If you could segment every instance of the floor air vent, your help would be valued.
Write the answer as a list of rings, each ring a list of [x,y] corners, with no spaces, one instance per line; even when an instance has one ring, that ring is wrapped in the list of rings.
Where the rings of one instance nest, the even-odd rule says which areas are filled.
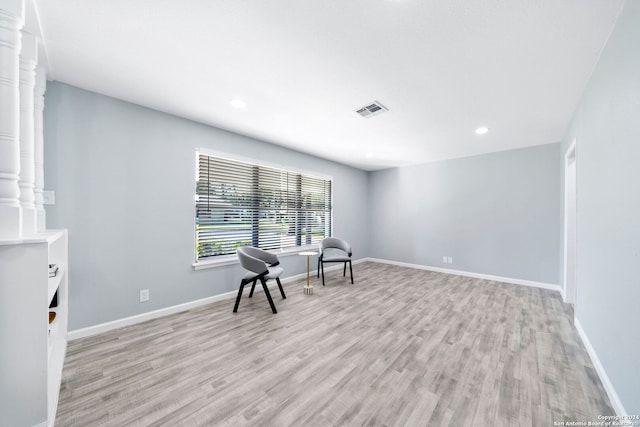
[[[365,118],[368,118],[382,113],[389,110],[377,101],[373,101],[373,102],[365,106],[355,110],[358,114]]]

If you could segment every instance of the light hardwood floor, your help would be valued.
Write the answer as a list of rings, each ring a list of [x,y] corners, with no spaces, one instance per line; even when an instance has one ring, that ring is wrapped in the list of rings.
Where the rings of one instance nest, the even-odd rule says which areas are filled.
[[[354,265],[355,286],[338,271],[327,272],[327,287],[314,279],[315,295],[303,296],[303,281],[285,285],[287,299],[281,299],[278,291],[271,292],[279,314],[272,314],[263,292],[256,292],[250,300],[246,289],[237,314],[232,313],[234,300],[227,300],[102,334],[70,342],[64,368],[56,426],[195,425],[307,426],[360,425],[433,426],[551,426],[558,421],[596,421],[598,416],[615,414],[558,292],[369,262]]]

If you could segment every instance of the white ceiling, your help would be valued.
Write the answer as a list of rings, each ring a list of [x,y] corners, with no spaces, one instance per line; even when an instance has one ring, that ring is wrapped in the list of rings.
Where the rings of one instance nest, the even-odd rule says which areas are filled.
[[[34,0],[44,42],[41,56],[51,79],[368,170],[453,158],[560,141],[622,6],[623,0],[192,0]],[[359,116],[354,110],[376,99],[391,111],[366,119]],[[235,109],[228,103],[235,98],[246,100],[247,108]],[[473,130],[482,125],[490,127],[490,133],[479,137]]]

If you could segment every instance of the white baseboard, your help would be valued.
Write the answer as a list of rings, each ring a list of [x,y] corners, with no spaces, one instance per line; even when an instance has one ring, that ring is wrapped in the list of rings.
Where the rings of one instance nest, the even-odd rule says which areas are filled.
[[[418,269],[462,276],[482,279],[507,283],[534,287],[556,291],[561,293],[561,288],[559,285],[533,281],[484,274],[457,270],[421,265],[374,258],[366,258],[367,261],[382,263]]]
[[[161,317],[181,312],[215,302],[223,300],[232,299],[237,296],[237,290],[185,303],[172,306],[148,312],[75,330],[68,332],[67,337],[69,341],[94,335]],[[297,281],[306,278],[307,273],[303,273],[296,275],[287,277],[281,279],[281,283],[285,284]],[[333,265],[333,266],[325,268],[325,272],[340,269],[342,265]],[[269,289],[277,288],[276,281],[269,281]],[[257,285],[254,292],[263,292],[262,287]],[[317,275],[317,269],[310,271],[310,275],[314,277]],[[356,264],[364,262],[364,258],[352,262],[352,264]]]
[[[132,325],[153,319],[180,312],[218,301],[232,298],[236,296],[238,291],[233,291],[185,303],[148,312],[108,322],[71,331],[68,332],[67,338],[69,341],[94,335],[120,328]]]
[[[560,293],[563,301],[566,305],[568,303],[566,297],[565,289],[564,286],[559,286],[560,288]]]
[[[618,395],[605,370],[587,336],[578,319],[574,318],[574,323],[577,331],[589,355],[612,405],[615,411],[618,416],[624,416],[628,415],[622,404]]]
[[[67,336],[68,340],[73,340],[90,336],[139,323],[149,320],[184,311],[204,305],[223,300],[236,298],[237,290],[229,292],[181,304],[160,309],[84,328],[70,331]],[[561,292],[561,288],[557,285],[482,274],[400,262],[373,258],[364,258],[353,261],[353,264],[359,264],[367,261],[401,266],[444,273],[483,279],[548,289]],[[285,284],[297,281],[306,278],[306,272],[292,276],[287,277],[280,280]],[[344,268],[339,263],[325,268],[325,272]],[[316,277],[317,269],[310,271],[310,275]],[[270,289],[277,285],[272,281],[269,285]],[[262,287],[256,287],[256,292],[262,292]]]

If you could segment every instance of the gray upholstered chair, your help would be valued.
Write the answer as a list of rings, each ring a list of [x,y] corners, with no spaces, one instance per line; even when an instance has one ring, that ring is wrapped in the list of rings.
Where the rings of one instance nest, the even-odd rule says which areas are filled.
[[[251,299],[258,279],[260,281],[273,313],[277,313],[277,311],[266,283],[270,279],[275,279],[277,283],[283,299],[286,298],[279,276],[283,273],[283,269],[278,267],[279,263],[277,255],[254,247],[245,246],[237,249],[237,254],[240,264],[247,272],[241,282],[233,312],[237,312],[244,287],[247,283],[252,283],[251,290],[249,296]]]
[[[330,237],[322,240],[320,247],[320,254],[318,258],[318,278],[321,273],[322,275],[323,286],[325,285],[324,274],[324,263],[344,263],[343,276],[346,276],[346,267],[348,262],[351,278],[351,283],[354,283],[353,279],[352,262],[351,263],[352,250],[350,244],[342,239],[334,237]]]

